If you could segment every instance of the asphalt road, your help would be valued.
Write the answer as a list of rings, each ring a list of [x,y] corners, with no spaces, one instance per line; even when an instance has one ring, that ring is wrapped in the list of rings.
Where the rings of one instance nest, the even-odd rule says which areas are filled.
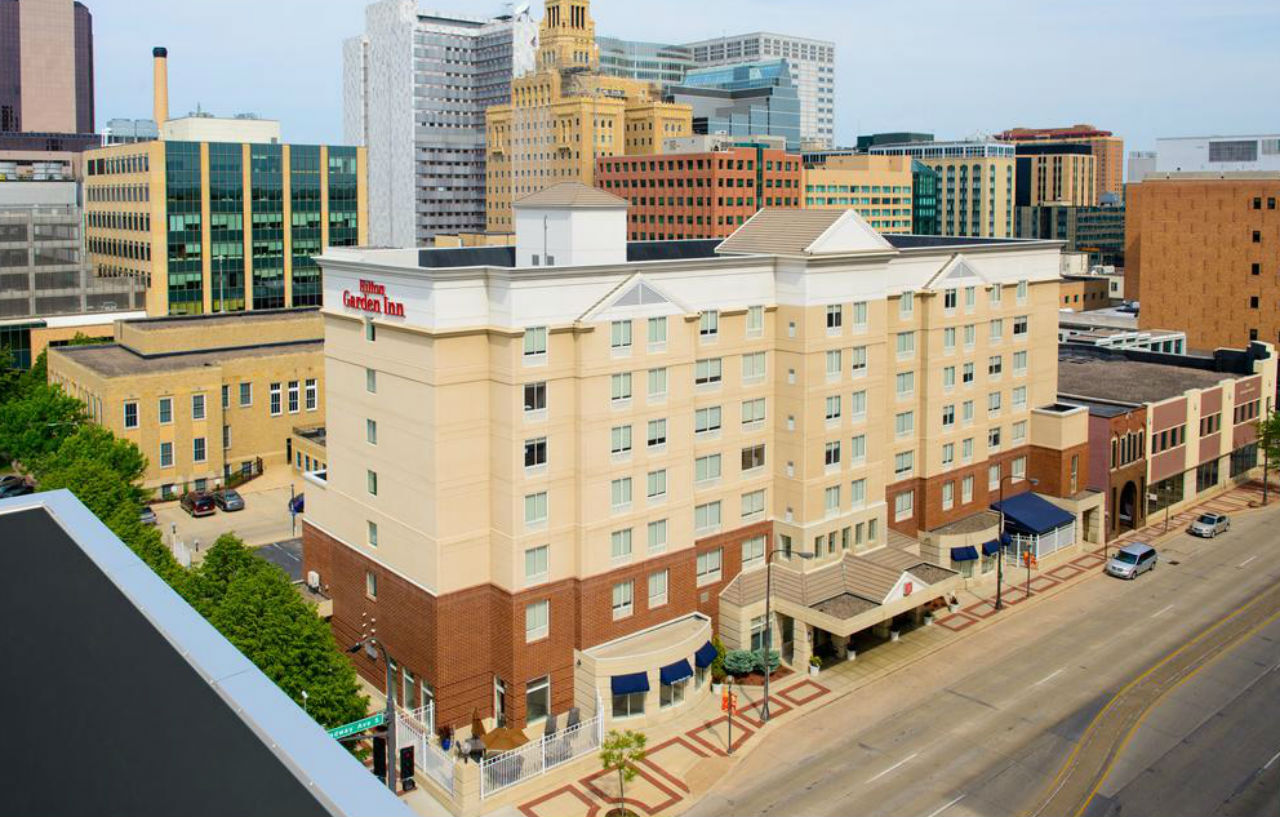
[[[1169,653],[1261,591],[1280,582],[1279,507],[1237,517],[1230,535],[1207,541],[1179,535],[1160,547],[1162,562],[1156,570],[1130,583],[1097,574],[1054,596],[1002,616],[998,622],[853,695],[806,714],[768,736],[687,813],[699,815],[745,814],[920,815],[924,817],[1027,814],[1036,808],[1088,726],[1116,693]],[[1263,730],[1280,736],[1280,715],[1272,704],[1253,714]],[[1254,782],[1265,801],[1267,776],[1280,766],[1280,760]],[[1220,754],[1200,752],[1200,763],[1217,764]],[[1259,768],[1268,757],[1247,761]]]
[[[268,562],[276,565],[286,572],[292,581],[300,581],[302,577],[302,547],[300,538],[271,543],[254,549],[254,554]]]

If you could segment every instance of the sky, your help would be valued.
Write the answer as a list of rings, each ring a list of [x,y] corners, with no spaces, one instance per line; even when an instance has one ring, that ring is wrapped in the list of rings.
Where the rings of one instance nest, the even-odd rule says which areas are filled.
[[[1270,0],[989,0],[980,4],[956,0],[595,0],[591,6],[598,34],[642,40],[686,42],[728,34],[765,30],[831,40],[836,43],[836,141],[851,145],[857,133],[921,130],[952,139],[1014,126],[1044,127],[1086,122],[1126,138],[1126,150],[1153,149],[1157,136],[1280,133],[1280,2]],[[200,108],[221,115],[249,111],[280,120],[285,141],[300,143],[342,142],[341,41],[362,31],[364,0],[83,0],[94,15],[97,127],[114,117],[151,118],[151,47],[168,47],[171,117]],[[502,12],[504,4],[487,0],[425,0],[420,8],[483,16]]]

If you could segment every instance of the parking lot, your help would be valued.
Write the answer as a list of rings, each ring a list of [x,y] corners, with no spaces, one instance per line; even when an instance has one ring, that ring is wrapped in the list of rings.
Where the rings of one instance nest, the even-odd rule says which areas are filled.
[[[288,510],[291,472],[278,475],[268,474],[237,489],[244,500],[245,509],[233,512],[218,511],[212,515],[199,518],[190,517],[176,501],[153,504],[159,527],[168,543],[175,537],[187,544],[195,561],[199,561],[203,552],[223,533],[235,533],[249,546],[256,547],[297,538],[301,530],[301,518],[294,519]],[[301,492],[304,484],[298,479],[293,490]]]

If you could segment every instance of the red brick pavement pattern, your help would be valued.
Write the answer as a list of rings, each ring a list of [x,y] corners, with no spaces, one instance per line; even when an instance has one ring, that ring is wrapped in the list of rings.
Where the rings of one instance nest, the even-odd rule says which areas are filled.
[[[566,785],[518,807],[525,817],[560,817],[565,813],[563,809],[553,810],[548,810],[544,813],[539,811],[539,807],[566,796],[571,796],[579,800],[587,809],[586,813],[587,817],[596,817],[601,807],[572,785]]]
[[[977,619],[971,617],[962,611],[935,622],[936,624],[954,632],[959,632],[977,623]]]
[[[638,775],[664,795],[666,799],[653,804],[629,797],[624,797],[621,802],[639,809],[650,816],[672,807],[683,799],[682,795],[663,783],[660,779],[639,766],[633,766]],[[598,779],[617,774],[611,770],[602,769],[580,780],[581,785],[602,802],[613,804],[617,803],[617,799],[597,785]],[[634,786],[630,791],[635,794]]]
[[[685,733],[690,738],[713,753],[720,756],[726,756],[726,752],[722,749],[700,736],[699,733],[708,731],[723,723],[727,722],[729,716],[725,715],[707,722]],[[735,736],[731,748],[736,750],[749,738],[753,735],[755,730],[748,727],[742,723],[741,719],[736,719],[734,729]]]
[[[830,693],[830,689],[810,679],[806,679],[779,692],[779,696],[798,707],[805,705],[825,695]],[[796,693],[803,688],[807,688],[808,694],[802,696]]]
[[[758,713],[763,704],[763,700],[759,700],[738,709],[738,714],[754,728],[761,728],[765,725],[765,721],[751,714],[753,711]],[[771,695],[769,699],[771,703],[770,710],[770,717],[774,718],[789,711],[793,708],[775,695]]]
[[[1077,577],[1081,574],[1085,572],[1084,568],[1068,563],[1066,563],[1046,572],[1045,575],[1049,576],[1064,582]]]
[[[1060,580],[1042,574],[1032,578],[1030,585],[1033,592],[1042,592],[1051,588],[1059,584]]]

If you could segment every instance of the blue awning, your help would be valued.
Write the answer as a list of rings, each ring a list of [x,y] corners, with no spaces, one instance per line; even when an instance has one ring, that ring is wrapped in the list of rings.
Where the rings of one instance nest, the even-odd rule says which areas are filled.
[[[695,654],[695,663],[697,667],[702,668],[710,666],[717,656],[717,651],[712,643],[709,641],[699,648]]]
[[[662,684],[667,685],[671,685],[687,678],[692,677],[693,673],[692,669],[686,659],[681,659],[673,663],[660,668],[660,679]]]
[[[1000,544],[998,540],[993,540],[983,543],[981,548],[983,556],[988,556],[996,554],[1000,548]]]
[[[647,672],[640,672],[611,677],[611,690],[613,695],[623,695],[640,692],[646,692],[650,689]]]
[[[1006,527],[1021,533],[1036,534],[1043,534],[1073,522],[1075,516],[1029,491],[991,505],[993,509],[1003,511],[1006,519]]]
[[[959,562],[975,560],[978,558],[977,549],[972,546],[951,547],[951,562]]]

